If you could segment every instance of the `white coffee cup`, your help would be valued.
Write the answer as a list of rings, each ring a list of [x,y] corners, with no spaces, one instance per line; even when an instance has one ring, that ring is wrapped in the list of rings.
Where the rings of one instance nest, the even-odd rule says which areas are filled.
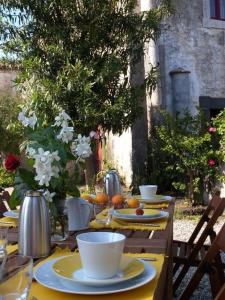
[[[114,277],[118,271],[126,237],[122,234],[110,232],[89,232],[80,234],[76,237],[80,254],[83,271],[86,276],[97,279],[105,279]]]
[[[156,195],[157,189],[157,185],[141,185],[140,187],[139,185],[140,195],[141,193],[141,198],[144,199],[151,198]]]

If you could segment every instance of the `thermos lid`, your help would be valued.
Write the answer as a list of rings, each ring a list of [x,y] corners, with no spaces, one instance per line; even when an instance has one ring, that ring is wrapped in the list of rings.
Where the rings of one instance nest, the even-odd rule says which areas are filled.
[[[42,196],[42,192],[41,191],[37,191],[30,190],[26,191],[25,196],[36,197]]]

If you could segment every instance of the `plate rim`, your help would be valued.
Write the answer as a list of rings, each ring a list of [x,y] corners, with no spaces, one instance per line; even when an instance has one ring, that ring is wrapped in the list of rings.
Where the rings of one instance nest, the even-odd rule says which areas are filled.
[[[117,209],[113,211],[113,216],[119,216],[126,217],[132,219],[137,219],[137,217],[143,219],[148,219],[153,218],[157,216],[160,216],[161,212],[161,210],[159,209],[150,209],[153,210],[157,211],[157,213],[156,214],[152,214],[152,216],[150,215],[139,215],[131,214],[133,215],[125,214],[120,214],[116,212],[119,210],[123,210],[121,209]],[[127,208],[125,209],[136,210],[132,208],[131,208]],[[147,207],[146,210],[148,210]]]
[[[157,199],[141,198],[141,196],[139,196],[138,200],[143,203],[155,204],[166,203],[170,203],[173,199],[173,197],[168,195],[167,196],[165,195],[162,197],[169,197],[169,199],[162,199],[164,198]]]
[[[49,260],[39,266],[34,272],[34,277],[37,282],[42,285],[53,290],[57,291],[71,294],[90,295],[96,295],[111,294],[128,291],[142,286],[153,280],[156,276],[157,272],[156,268],[151,264],[142,260],[145,267],[145,268],[144,272],[139,275],[135,280],[139,277],[139,281],[135,283],[131,280],[126,281],[122,282],[112,285],[99,287],[89,286],[87,287],[91,288],[104,289],[101,291],[92,291],[88,292],[86,291],[87,285],[77,284],[84,286],[86,290],[82,291],[75,291],[71,289],[70,289],[61,283],[62,287],[56,286],[51,286],[40,280],[37,275],[39,270],[47,266],[48,268],[47,272],[44,273],[44,277],[45,275],[48,276],[50,271],[51,278],[57,277],[55,278],[60,281],[60,279],[56,276],[52,270],[51,266],[57,259],[56,257],[55,259]],[[122,284],[127,285],[129,286],[121,287],[116,289],[116,285],[124,285]],[[109,290],[104,290],[105,287],[110,287],[113,289]],[[43,276],[43,271],[42,274]]]
[[[116,219],[118,219],[124,220],[126,221],[130,221],[130,223],[140,222],[141,225],[141,222],[146,222],[150,221],[149,222],[162,219],[168,217],[169,215],[170,214],[166,211],[161,210],[160,213],[160,215],[156,217],[150,218],[141,218],[143,219],[137,218],[136,219],[134,218],[120,217]],[[117,218],[114,216],[113,216],[115,219]]]
[[[131,275],[127,278],[119,277],[112,279],[114,278],[105,279],[108,281],[106,281],[103,279],[95,279],[90,278],[90,281],[87,280],[85,281],[74,278],[71,278],[61,275],[54,270],[54,264],[55,264],[60,260],[62,260],[69,257],[73,257],[75,255],[71,255],[58,258],[53,264],[52,267],[54,274],[60,278],[68,280],[72,282],[74,282],[86,285],[93,286],[99,286],[110,285],[123,282],[129,280],[138,276],[142,273],[144,272],[144,266],[143,261],[140,260],[134,257],[125,255],[123,253],[122,258],[122,259],[131,258],[133,258],[134,261],[136,261],[140,262],[140,270],[137,274],[133,275]],[[74,270],[73,274],[78,271],[82,270],[82,268],[81,268]]]
[[[15,213],[16,210],[9,210],[7,211],[6,211],[2,214],[6,217],[13,218],[14,219],[18,219],[19,217],[19,212]],[[6,215],[11,212],[14,211],[14,215]]]

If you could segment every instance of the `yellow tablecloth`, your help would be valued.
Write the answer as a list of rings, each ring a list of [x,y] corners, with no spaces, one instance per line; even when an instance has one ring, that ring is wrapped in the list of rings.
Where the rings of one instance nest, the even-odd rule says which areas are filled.
[[[168,202],[162,202],[164,203],[156,204],[150,204],[144,203],[144,208],[159,209],[167,208],[169,204]]]
[[[18,225],[18,219],[7,217],[2,217],[4,218],[0,218],[0,226],[7,227],[17,227]]]
[[[15,245],[7,245],[6,248],[8,255],[14,252],[18,249],[18,244],[13,244]]]
[[[28,299],[32,299],[32,297],[36,297],[39,300],[82,300],[86,299],[97,300],[102,299],[113,300],[117,299],[118,300],[122,299],[131,300],[152,300],[153,298],[155,289],[157,285],[164,260],[164,255],[160,254],[149,254],[146,253],[142,254],[128,254],[135,257],[154,257],[158,260],[150,263],[155,267],[157,271],[157,275],[152,281],[145,285],[141,287],[125,292],[113,294],[105,295],[91,295],[93,296],[82,295],[68,294],[52,290],[45,287],[36,282],[32,283],[30,294]],[[36,268],[42,263],[46,261],[60,256],[71,255],[70,249],[57,249],[55,253],[39,264]],[[77,253],[73,255],[78,255]]]
[[[167,224],[168,218],[164,218],[162,219],[153,221],[148,224],[146,223],[138,223],[127,222],[119,220],[113,219],[112,220],[109,225],[101,224],[102,223],[97,223],[96,220],[91,221],[89,225],[91,227],[89,228],[97,229],[101,229],[105,228],[112,229],[125,229],[146,231],[159,230],[163,230],[165,229]],[[100,218],[105,218],[105,214],[108,212],[105,210],[104,210],[97,216]],[[153,226],[150,225],[153,224]]]

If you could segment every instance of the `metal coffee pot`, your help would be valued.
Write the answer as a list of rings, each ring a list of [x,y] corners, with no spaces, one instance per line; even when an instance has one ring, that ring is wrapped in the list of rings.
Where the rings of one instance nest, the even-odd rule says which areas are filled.
[[[50,253],[51,239],[49,211],[45,199],[40,191],[27,191],[25,197],[20,208],[19,221],[19,253],[23,255],[30,256],[34,258],[43,257],[47,256]]]
[[[104,177],[105,188],[105,192],[109,197],[110,202],[112,198],[115,194],[122,194],[122,188],[120,183],[120,179],[118,174],[116,170],[111,170],[107,172],[105,178]]]

